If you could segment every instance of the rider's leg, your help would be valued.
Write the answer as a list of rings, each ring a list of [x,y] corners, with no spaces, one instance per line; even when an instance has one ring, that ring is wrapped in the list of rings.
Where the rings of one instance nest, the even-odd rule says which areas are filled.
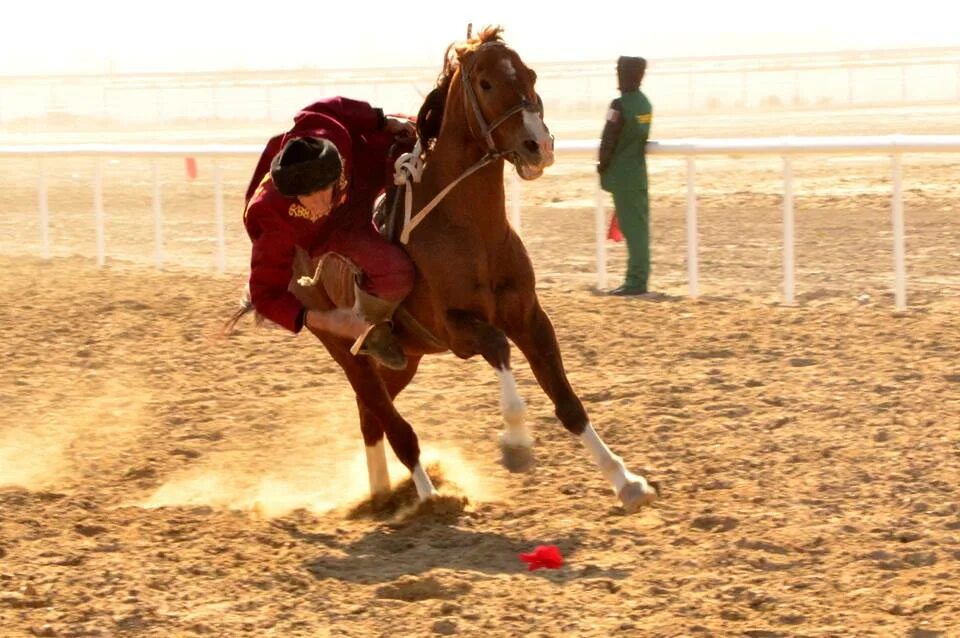
[[[390,369],[404,369],[407,364],[405,355],[392,329],[392,314],[412,288],[414,277],[413,265],[405,251],[400,247],[385,240],[376,232],[371,222],[346,228],[336,234],[327,245],[329,249],[344,256],[361,270],[355,290],[355,310],[371,327],[360,337],[352,350],[356,354],[368,354]]]

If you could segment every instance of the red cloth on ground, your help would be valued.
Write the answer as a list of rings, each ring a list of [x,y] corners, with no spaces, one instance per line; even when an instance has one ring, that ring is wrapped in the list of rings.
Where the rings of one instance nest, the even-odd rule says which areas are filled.
[[[563,558],[558,547],[554,545],[541,545],[534,548],[533,552],[520,554],[520,558],[528,564],[528,571],[532,571],[542,568],[555,569],[560,568],[563,564]]]

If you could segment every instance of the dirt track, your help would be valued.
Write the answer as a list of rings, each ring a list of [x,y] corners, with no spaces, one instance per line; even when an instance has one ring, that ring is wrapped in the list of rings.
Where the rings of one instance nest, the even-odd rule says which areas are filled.
[[[340,373],[312,340],[246,324],[231,339],[218,338],[218,324],[232,308],[244,280],[245,245],[236,211],[248,164],[227,165],[230,275],[211,275],[213,236],[208,171],[194,184],[179,179],[182,164],[163,164],[169,269],[152,270],[149,165],[131,160],[108,166],[108,267],[99,271],[91,260],[89,161],[69,160],[51,165],[54,261],[23,255],[37,250],[34,183],[19,181],[2,189],[2,268],[0,456],[0,636],[118,636],[413,636],[456,633],[469,636],[950,636],[960,624],[960,438],[960,328],[960,245],[958,157],[912,157],[905,167],[910,311],[893,314],[887,165],[880,160],[798,161],[797,308],[780,306],[779,162],[773,160],[703,162],[700,182],[702,299],[686,299],[682,169],[663,160],[654,165],[654,287],[665,294],[650,300],[615,300],[593,292],[593,187],[589,158],[565,159],[524,193],[524,235],[538,270],[542,300],[555,321],[570,375],[601,434],[630,467],[664,484],[663,501],[638,515],[626,516],[583,450],[559,427],[525,364],[516,360],[517,376],[537,438],[538,467],[531,475],[509,475],[497,465],[498,395],[495,377],[482,361],[429,358],[399,403],[446,479],[443,491],[468,497],[467,509],[378,517],[353,511],[366,495],[366,476],[353,399]],[[527,572],[517,555],[543,543],[557,544],[568,561],[562,570]],[[610,271],[614,284],[624,257],[615,246]]]

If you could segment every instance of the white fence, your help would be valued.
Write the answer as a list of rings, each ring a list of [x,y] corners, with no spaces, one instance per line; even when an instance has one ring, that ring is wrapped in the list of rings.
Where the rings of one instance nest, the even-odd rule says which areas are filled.
[[[689,295],[699,296],[698,243],[695,157],[703,156],[780,155],[783,159],[784,196],[783,201],[783,302],[794,304],[794,215],[792,158],[797,155],[836,154],[890,154],[893,185],[891,211],[893,237],[894,293],[896,310],[906,309],[906,280],[901,160],[904,153],[960,152],[960,135],[892,135],[894,136],[757,138],[731,139],[689,139],[648,143],[648,154],[686,158],[686,222],[688,281]],[[0,156],[58,157],[73,156],[99,157],[94,178],[94,198],[97,254],[97,264],[103,266],[106,256],[104,225],[102,158],[124,156],[149,157],[176,157],[199,156],[218,158],[233,156],[258,156],[263,148],[258,145],[143,145],[76,144],[72,145],[0,146]],[[605,199],[598,186],[596,202],[596,271],[598,288],[606,288],[606,237],[607,223]],[[223,192],[221,172],[215,161],[213,172],[218,271],[224,272],[226,268]],[[154,249],[156,266],[163,266],[163,220],[160,183],[155,163],[153,175]],[[39,208],[42,255],[46,258],[50,257],[48,200],[46,175],[41,163],[39,186]],[[510,214],[514,227],[520,231],[520,182],[511,170],[512,180]],[[596,152],[599,143],[595,140],[557,142],[557,152]]]
[[[893,241],[894,283],[895,306],[898,311],[906,309],[906,281],[902,171],[902,154],[910,153],[960,152],[960,135],[892,135],[884,136],[749,138],[713,140],[693,139],[648,143],[648,153],[685,157],[687,166],[687,253],[689,294],[693,297],[699,296],[697,210],[695,188],[696,175],[695,156],[781,155],[783,159],[784,196],[783,201],[783,299],[788,306],[794,304],[794,209],[792,157],[798,155],[835,154],[889,154],[891,158],[892,184],[891,214]],[[602,288],[606,286],[606,245],[604,223],[606,218],[602,197],[598,191],[596,216],[597,232],[597,285]],[[566,145],[569,150],[595,150],[596,142],[571,142]]]

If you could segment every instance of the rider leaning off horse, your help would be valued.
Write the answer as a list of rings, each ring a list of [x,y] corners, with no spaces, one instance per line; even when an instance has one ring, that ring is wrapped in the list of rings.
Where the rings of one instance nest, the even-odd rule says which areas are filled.
[[[382,238],[373,227],[371,215],[375,200],[385,188],[390,169],[389,152],[396,139],[411,137],[415,131],[411,121],[385,116],[382,110],[360,101],[339,97],[326,99],[304,108],[294,119],[295,125],[285,134],[272,137],[263,152],[247,192],[244,223],[252,244],[251,269],[249,287],[251,302],[259,314],[295,333],[305,327],[358,340],[363,344],[358,353],[370,355],[389,368],[404,369],[407,360],[391,328],[391,314],[412,289],[414,273],[411,261],[404,250]],[[349,260],[359,271],[355,288],[354,309],[315,310],[305,308],[289,290],[297,248],[315,257],[333,252]]]

